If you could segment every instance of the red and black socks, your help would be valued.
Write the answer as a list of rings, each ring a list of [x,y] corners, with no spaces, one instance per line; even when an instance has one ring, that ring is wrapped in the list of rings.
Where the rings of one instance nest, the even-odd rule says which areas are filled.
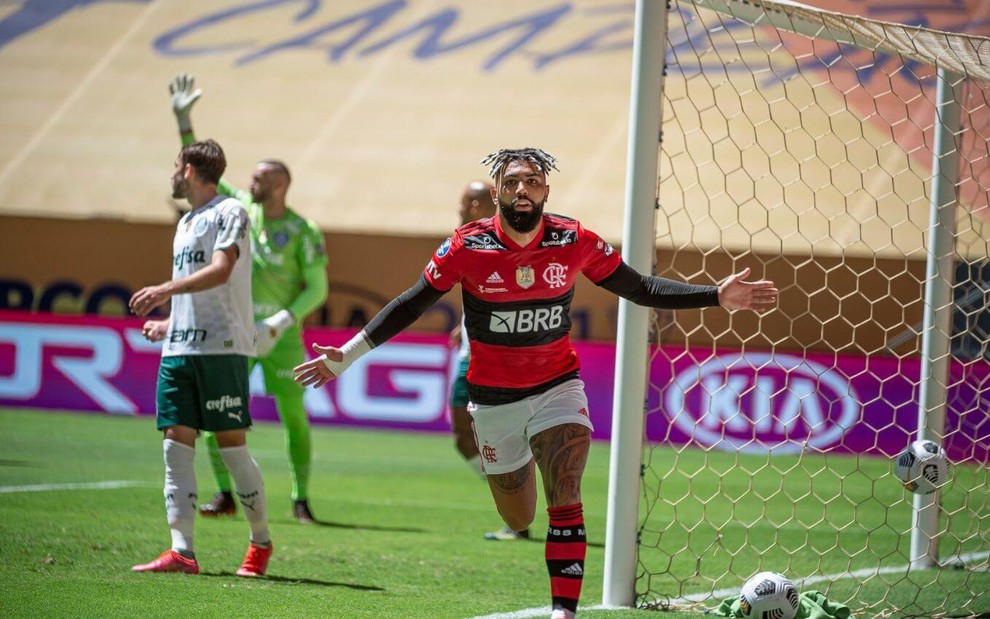
[[[563,609],[575,614],[582,586],[587,545],[582,503],[571,505],[549,508],[549,526],[546,541],[545,554],[550,580],[553,610]]]

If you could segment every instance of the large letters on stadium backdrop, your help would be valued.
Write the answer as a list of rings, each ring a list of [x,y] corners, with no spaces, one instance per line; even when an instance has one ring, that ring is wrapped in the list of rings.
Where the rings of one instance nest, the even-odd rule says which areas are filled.
[[[903,428],[913,427],[918,412],[915,402],[920,365],[916,360],[854,356],[803,359],[783,353],[749,352],[745,363],[738,362],[740,352],[722,349],[713,355],[700,348],[670,364],[658,363],[651,369],[651,383],[666,386],[661,394],[651,393],[650,408],[664,411],[647,417],[648,439],[711,446],[730,451],[796,453],[803,449],[873,454],[888,457],[900,452],[911,438]],[[140,334],[142,320],[82,318],[0,311],[0,406],[44,408],[145,415],[154,414],[154,392],[161,345],[148,343]],[[307,390],[306,405],[312,421],[325,424],[448,432],[447,403],[448,375],[458,362],[444,335],[407,333],[368,354],[324,390]],[[945,446],[951,458],[963,454],[990,463],[990,427],[981,404],[990,383],[990,363],[978,362],[965,367],[955,363],[951,370]],[[597,439],[609,438],[615,351],[612,345],[576,342]],[[252,416],[261,422],[277,420],[273,400],[264,396],[260,372],[252,376]],[[343,343],[354,331],[311,329],[304,334],[304,340]]]

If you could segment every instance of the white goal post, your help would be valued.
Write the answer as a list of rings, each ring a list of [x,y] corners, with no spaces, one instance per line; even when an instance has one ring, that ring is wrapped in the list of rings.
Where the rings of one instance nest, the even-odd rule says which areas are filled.
[[[885,22],[817,9],[786,0],[680,0],[678,7],[714,11],[752,27],[768,26],[778,30],[936,67],[938,79],[934,103],[937,117],[931,149],[931,176],[920,183],[930,185],[928,229],[917,231],[922,249],[926,264],[921,340],[914,352],[920,360],[920,378],[918,382],[916,438],[943,439],[952,330],[953,290],[956,256],[959,153],[962,143],[960,110],[964,80],[990,81],[990,39]],[[644,468],[645,405],[649,371],[647,336],[653,312],[621,300],[619,306],[607,521],[606,525],[603,605],[632,606],[636,596],[637,554],[640,533],[641,479]],[[635,31],[623,247],[623,259],[640,272],[653,272],[657,256],[657,210],[663,210],[657,181],[663,167],[660,154],[664,105],[670,7],[665,0],[637,0]],[[938,565],[939,511],[937,495],[915,495],[909,562],[913,570]],[[897,201],[900,180],[893,178],[893,196],[883,196],[886,205]],[[718,243],[698,249],[706,258]],[[681,333],[687,341],[705,327]],[[868,147],[870,138],[865,130],[860,138]],[[760,203],[757,189],[748,199]],[[742,254],[754,255],[753,247],[745,247]],[[864,357],[876,349],[863,346]],[[872,165],[883,170],[882,159]],[[779,243],[786,253],[786,238]],[[868,193],[872,188],[864,187],[858,193]],[[729,274],[711,272],[713,278]],[[901,321],[900,330],[911,323]],[[896,335],[886,328],[886,337]]]

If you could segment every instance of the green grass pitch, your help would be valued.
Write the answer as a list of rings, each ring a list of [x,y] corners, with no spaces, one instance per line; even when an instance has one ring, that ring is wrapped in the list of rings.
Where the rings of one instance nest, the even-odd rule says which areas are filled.
[[[243,518],[197,521],[195,542],[203,576],[132,574],[129,566],[155,558],[169,543],[161,489],[163,470],[160,437],[151,418],[0,409],[3,440],[0,455],[0,611],[1,617],[309,617],[470,617],[548,607],[549,597],[542,542],[547,521],[542,501],[533,530],[538,541],[499,543],[482,540],[482,533],[502,526],[485,486],[460,460],[449,436],[315,427],[311,503],[321,526],[299,526],[290,516],[290,483],[280,426],[260,423],[249,435],[249,445],[265,476],[275,551],[266,579],[248,580],[234,576],[247,544],[248,527]],[[590,543],[580,617],[699,617],[699,612],[588,609],[600,603],[607,485],[608,447],[599,443],[593,447],[582,490]],[[201,501],[212,495],[213,484],[203,444],[196,461]],[[132,482],[124,487],[48,490],[47,485],[113,482]],[[959,571],[975,590],[990,591],[990,574]],[[728,570],[728,553],[716,554],[707,567],[717,572]]]

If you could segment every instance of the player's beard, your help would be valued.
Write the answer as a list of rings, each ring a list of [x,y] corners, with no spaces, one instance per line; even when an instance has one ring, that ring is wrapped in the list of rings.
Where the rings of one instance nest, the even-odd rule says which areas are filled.
[[[499,211],[503,218],[512,229],[520,233],[527,233],[535,229],[538,225],[542,218],[545,200],[537,203],[531,202],[532,206],[531,210],[527,212],[516,211],[514,206],[518,199],[506,202],[499,197]]]
[[[183,199],[187,197],[188,183],[182,176],[177,174],[172,177],[172,199]]]
[[[271,193],[268,189],[257,186],[250,189],[251,196],[253,201],[260,204],[263,203],[269,199]]]

